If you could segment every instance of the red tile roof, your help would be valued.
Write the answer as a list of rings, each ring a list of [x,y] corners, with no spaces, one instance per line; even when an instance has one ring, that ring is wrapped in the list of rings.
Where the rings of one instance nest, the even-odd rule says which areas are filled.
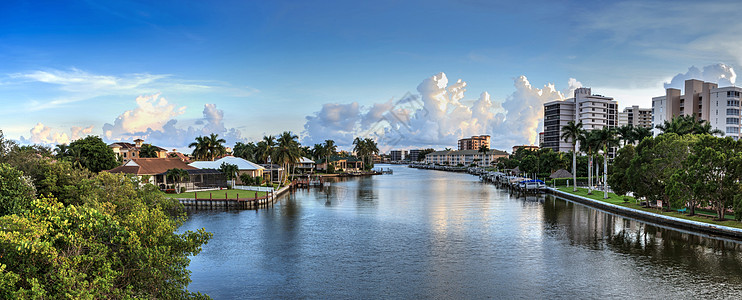
[[[126,164],[107,171],[111,173],[122,173],[138,175],[155,175],[165,173],[167,170],[175,168],[188,170],[189,169],[197,169],[186,164],[178,158],[134,158]]]

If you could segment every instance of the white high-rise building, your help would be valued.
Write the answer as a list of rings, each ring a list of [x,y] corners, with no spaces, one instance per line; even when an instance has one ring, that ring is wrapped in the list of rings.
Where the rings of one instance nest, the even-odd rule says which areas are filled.
[[[709,108],[710,108],[709,120],[708,120],[712,127],[721,130],[727,136],[733,137],[736,140],[740,138],[740,124],[742,107],[740,105],[740,97],[742,94],[742,88],[738,87],[723,87],[721,88],[713,89],[710,94]]]
[[[570,121],[582,122],[584,130],[589,131],[606,127],[614,127],[618,126],[618,119],[617,102],[612,98],[599,95],[593,95],[590,88],[577,88],[574,93],[574,97],[562,100],[557,100],[544,103],[544,135],[543,148],[551,148],[555,151],[567,152],[572,150],[572,146],[571,142],[566,142],[561,139],[561,129]]]

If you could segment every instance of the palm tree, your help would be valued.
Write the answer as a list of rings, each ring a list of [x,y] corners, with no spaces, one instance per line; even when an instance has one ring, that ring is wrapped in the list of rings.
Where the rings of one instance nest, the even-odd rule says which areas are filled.
[[[70,148],[69,147],[67,144],[61,144],[56,146],[54,150],[55,153],[57,158],[63,158],[69,153],[67,153]]]
[[[158,157],[158,153],[159,149],[155,147],[150,144],[143,144],[139,150],[139,157],[142,158],[154,158]]]
[[[282,182],[288,179],[288,172],[290,168],[296,164],[301,158],[300,147],[298,141],[297,142],[298,137],[290,132],[286,131],[277,138],[278,145],[275,151],[275,158],[276,162],[284,166],[284,178]],[[291,171],[292,175],[293,177],[293,171]]]
[[[323,147],[324,149],[324,153],[326,157],[326,168],[325,166],[326,171],[329,170],[330,160],[329,162],[330,156],[331,156],[335,155],[337,151],[337,146],[333,140],[327,139],[329,140],[325,140]]]
[[[273,154],[274,148],[276,145],[275,138],[271,135],[267,136],[264,136],[262,141],[257,144],[258,148],[259,158],[267,164],[271,161],[271,158]]]
[[[195,138],[195,142],[193,142],[187,147],[192,148],[194,148],[192,155],[195,159],[199,160],[203,160],[204,159],[208,156],[208,152],[209,142],[208,142],[206,137],[199,136]]]
[[[484,162],[487,156],[487,152],[488,154],[490,151],[489,147],[485,145],[483,145],[479,148],[478,153],[482,153],[482,160],[484,165],[486,166],[487,164],[488,163]]]
[[[171,179],[175,182],[176,192],[180,193],[179,183],[183,180],[189,180],[189,175],[187,171],[182,169],[176,168],[172,169],[170,169],[166,171],[166,177]]]
[[[624,142],[624,145],[630,144],[634,144],[636,140],[635,130],[633,125],[632,124],[628,124],[617,128],[616,131],[620,140]]]
[[[377,155],[379,154],[379,150],[378,145],[373,139],[369,138],[365,138],[365,145],[367,149],[367,155]],[[373,160],[369,159],[368,165],[368,169],[372,168],[373,166]]]
[[[635,127],[634,126],[634,131],[633,135],[635,139],[636,142],[641,142],[644,138],[653,136],[653,134],[650,129],[645,127],[639,126]]]
[[[257,161],[256,156],[257,149],[257,145],[252,142],[246,144],[241,142],[237,142],[233,149],[233,153],[235,157],[239,157],[251,161]]]
[[[603,158],[604,164],[603,175],[603,183],[604,199],[608,199],[607,184],[607,172],[608,152],[608,148],[612,148],[618,146],[618,140],[616,137],[616,131],[612,128],[606,126],[599,130],[595,130],[596,140],[598,148],[603,148]]]
[[[223,139],[219,138],[217,134],[212,133],[206,139],[208,142],[208,146],[207,151],[212,162],[216,158],[214,157],[223,156],[226,152],[226,148],[222,145],[227,142]]]
[[[226,176],[227,180],[231,180],[232,182],[232,188],[234,188],[235,184],[235,180],[238,176],[239,168],[237,165],[225,163],[223,162],[220,166],[219,171],[223,173]]]
[[[562,133],[561,137],[566,143],[571,141],[573,148],[572,166],[573,182],[573,191],[575,192],[577,191],[576,184],[576,156],[577,148],[576,146],[578,138],[582,135],[582,122],[576,123],[574,121],[570,121],[566,126],[562,127]]]
[[[578,138],[580,145],[581,151],[585,152],[588,156],[588,194],[591,195],[592,193],[592,167],[593,157],[598,148],[596,132],[595,130],[591,131],[584,131]]]

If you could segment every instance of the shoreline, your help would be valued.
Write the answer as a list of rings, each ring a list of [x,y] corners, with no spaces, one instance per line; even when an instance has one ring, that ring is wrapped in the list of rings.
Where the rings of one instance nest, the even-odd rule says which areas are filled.
[[[705,234],[714,237],[722,237],[731,238],[737,241],[742,241],[742,229],[725,226],[706,223],[653,213],[617,205],[576,195],[558,190],[553,188],[547,187],[547,193],[592,207],[638,220],[687,231],[694,233]]]

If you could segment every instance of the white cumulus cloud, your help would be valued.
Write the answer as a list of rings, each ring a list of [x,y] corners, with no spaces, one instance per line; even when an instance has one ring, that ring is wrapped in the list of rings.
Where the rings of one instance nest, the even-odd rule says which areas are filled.
[[[20,138],[21,143],[28,144],[36,144],[50,146],[61,144],[69,144],[70,142],[88,135],[91,134],[94,127],[93,125],[84,128],[82,127],[71,127],[68,134],[65,132],[54,129],[40,122],[30,129],[30,137],[26,138],[22,136]]]
[[[733,67],[722,63],[705,66],[701,69],[694,66],[690,67],[686,73],[679,73],[672,78],[669,83],[664,84],[664,88],[672,88],[683,89],[685,80],[694,79],[717,83],[721,86],[730,86],[734,84],[736,80],[736,74]]]
[[[559,92],[552,83],[540,88],[534,88],[524,75],[514,80],[515,91],[504,101],[494,101],[488,92],[481,93],[477,100],[465,102],[467,83],[460,79],[450,83],[445,73],[440,73],[423,80],[417,87],[418,94],[408,94],[398,100],[374,104],[368,107],[361,107],[357,103],[345,104],[325,104],[320,111],[308,117],[304,127],[303,140],[305,144],[317,143],[327,139],[333,139],[340,145],[349,145],[356,136],[375,138],[383,152],[393,148],[434,147],[439,148],[450,147],[455,148],[457,139],[470,136],[486,134],[492,135],[492,147],[505,150],[516,144],[534,144],[542,127],[543,111],[543,103],[570,95],[575,88],[582,87],[578,81],[570,79],[566,88]]]

